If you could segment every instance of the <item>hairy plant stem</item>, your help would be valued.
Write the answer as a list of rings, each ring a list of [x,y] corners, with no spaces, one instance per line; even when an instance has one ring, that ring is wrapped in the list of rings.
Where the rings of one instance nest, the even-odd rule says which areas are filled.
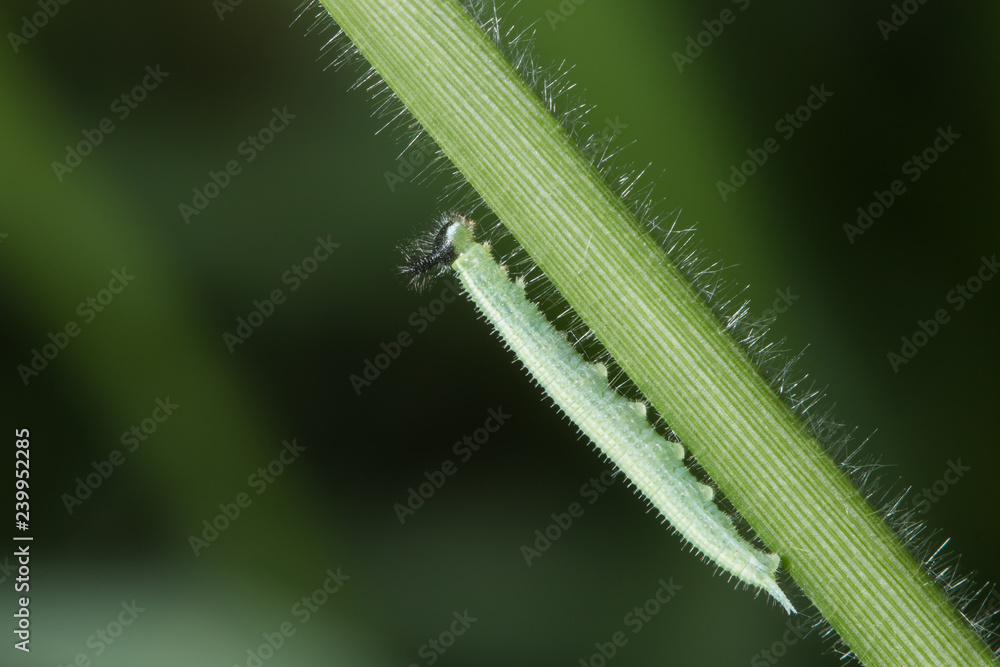
[[[782,402],[682,276],[489,39],[455,0],[320,0],[338,24],[536,262],[770,548],[781,556],[785,568],[865,666],[993,665],[991,653],[795,415]]]

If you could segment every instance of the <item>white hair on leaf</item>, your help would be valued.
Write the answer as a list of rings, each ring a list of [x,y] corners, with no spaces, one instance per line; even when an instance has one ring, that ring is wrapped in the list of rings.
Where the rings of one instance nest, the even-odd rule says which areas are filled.
[[[895,492],[882,486],[879,473],[886,467],[862,449],[871,436],[857,444],[854,431],[834,420],[823,391],[805,382],[808,377],[794,369],[805,351],[790,356],[780,341],[769,340],[768,323],[751,317],[743,291],[723,279],[723,268],[694,239],[694,225],[678,226],[680,212],[663,206],[653,194],[653,186],[643,170],[619,162],[618,153],[625,146],[617,135],[592,129],[587,117],[592,108],[581,101],[564,63],[542,66],[532,48],[532,27],[518,30],[509,26],[493,0],[459,0],[469,14],[484,30],[609,184],[661,246],[667,257],[682,273],[774,389],[849,478],[946,594],[970,625],[991,644],[998,657],[1000,653],[995,626],[1000,610],[989,602],[995,595],[991,586],[976,587],[969,577],[958,575],[956,557],[942,555],[935,531],[930,533],[903,500],[910,489]],[[559,324],[588,360],[603,362],[609,369],[610,384],[630,397],[641,398],[641,394],[534,263],[501,226],[492,220],[488,207],[343,34],[317,0],[309,0],[300,7],[298,18],[312,17],[307,32],[334,32],[323,44],[320,55],[333,67],[355,66],[364,68],[354,88],[365,89],[376,103],[376,115],[401,135],[404,146],[419,147],[432,156],[413,179],[428,182],[443,173],[451,177],[440,196],[445,206],[476,218],[489,241],[502,250],[503,263],[524,277],[529,297],[547,312],[561,313]],[[834,630],[817,611],[812,620],[822,635],[837,638]],[[847,659],[851,649],[837,639],[834,649]],[[669,426],[656,417],[658,427],[669,431]]]

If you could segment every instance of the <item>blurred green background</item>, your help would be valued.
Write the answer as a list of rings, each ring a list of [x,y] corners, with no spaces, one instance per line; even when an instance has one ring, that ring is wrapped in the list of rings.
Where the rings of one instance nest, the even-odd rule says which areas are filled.
[[[355,73],[325,69],[321,36],[305,36],[295,3],[41,3],[16,0],[0,7],[5,46],[0,61],[0,243],[4,430],[31,429],[31,654],[13,649],[14,557],[0,559],[7,634],[2,663],[14,665],[500,665],[603,664],[597,646],[621,629],[629,639],[611,658],[615,665],[841,664],[826,640],[787,633],[786,617],[771,604],[713,574],[617,482],[590,504],[580,488],[607,467],[544,400],[463,299],[424,319],[443,288],[413,294],[395,274],[399,245],[449,205],[446,177],[416,182],[364,92],[347,92]],[[609,120],[622,129],[623,159],[650,166],[666,209],[682,208],[682,224],[699,224],[699,239],[761,315],[782,292],[796,297],[773,327],[793,353],[809,346],[799,368],[827,391],[840,421],[856,426],[868,456],[883,460],[883,488],[915,488],[908,500],[981,584],[997,580],[999,543],[992,511],[997,473],[998,281],[989,282],[959,311],[946,295],[999,249],[993,190],[998,174],[996,3],[926,3],[885,39],[877,23],[893,14],[891,2],[835,7],[696,2],[524,0],[509,12],[521,27],[534,21],[540,58],[570,64],[598,132]],[[896,373],[885,356],[942,307],[951,319]],[[575,500],[585,513],[529,567],[520,550]],[[781,147],[724,202],[716,184],[771,136]],[[907,189],[853,244],[842,229],[897,178]],[[455,472],[402,524],[394,507],[450,460]],[[948,127],[961,136],[913,183],[902,167]],[[240,168],[201,212],[186,221],[179,209],[234,159]],[[284,301],[231,351],[223,338],[278,288]],[[682,587],[636,634],[625,615],[654,595],[662,579]],[[834,94],[788,138],[774,124],[806,101],[814,85]],[[405,331],[412,341],[360,392],[350,381]],[[52,169],[106,117],[114,127],[70,173]],[[26,384],[19,369],[72,322],[80,328]],[[728,9],[733,20],[679,71],[675,56]],[[452,448],[484,426],[491,408],[511,417],[475,451]],[[250,161],[243,142],[267,127],[277,109],[293,116]],[[149,88],[124,118],[123,100],[145,77]],[[451,643],[447,632],[464,611],[477,620]],[[325,261],[309,264],[320,238],[339,245]],[[224,527],[208,544],[192,548],[208,521]],[[134,276],[118,294],[107,290],[115,270]],[[329,596],[321,588],[338,569],[349,577]],[[293,291],[295,265],[314,270]],[[279,464],[284,440],[303,449]],[[960,462],[964,474],[949,484],[944,473]],[[53,15],[24,26],[45,5]],[[156,401],[178,405],[166,417]]]

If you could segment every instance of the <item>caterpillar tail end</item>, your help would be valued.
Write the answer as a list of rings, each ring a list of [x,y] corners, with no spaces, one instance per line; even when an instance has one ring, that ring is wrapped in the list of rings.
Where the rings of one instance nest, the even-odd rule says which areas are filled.
[[[759,586],[765,591],[776,601],[780,604],[789,615],[798,613],[797,611],[778,584],[774,575],[780,563],[780,557],[776,554],[766,554],[766,556],[771,563],[771,576],[766,578]]]
[[[766,582],[762,587],[774,600],[778,602],[789,615],[793,615],[798,612],[773,578],[772,580]]]

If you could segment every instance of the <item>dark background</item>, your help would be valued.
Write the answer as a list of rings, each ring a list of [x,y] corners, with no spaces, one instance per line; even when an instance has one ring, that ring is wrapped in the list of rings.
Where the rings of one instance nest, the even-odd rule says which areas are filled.
[[[623,616],[671,579],[683,588],[613,659],[615,666],[767,664],[761,652],[773,648],[782,665],[840,664],[823,639],[796,640],[775,605],[735,586],[681,546],[622,484],[613,485],[529,568],[519,551],[607,467],[543,399],[464,301],[450,305],[421,333],[408,318],[441,292],[412,293],[394,273],[398,246],[453,202],[441,198],[449,179],[387,185],[386,174],[405,173],[400,144],[380,128],[365,92],[347,92],[354,72],[325,70],[321,36],[305,36],[294,3],[244,2],[220,18],[212,3],[85,3],[66,3],[25,45],[0,47],[0,271],[3,418],[12,480],[15,427],[31,432],[31,656],[3,646],[4,664],[65,665],[82,655],[97,665],[238,665],[285,621],[296,631],[264,665],[427,665],[420,648],[466,610],[477,619],[436,664],[579,664],[625,625]],[[793,353],[809,346],[799,368],[827,391],[839,420],[856,427],[869,455],[885,462],[882,488],[937,489],[922,516],[980,585],[998,579],[995,507],[1000,283],[990,282],[958,312],[945,296],[998,250],[994,189],[998,175],[996,3],[925,3],[886,41],[876,24],[894,11],[888,2],[834,6],[591,0],[577,4],[524,0],[510,14],[522,26],[535,20],[540,58],[569,63],[598,130],[609,118],[623,124],[624,159],[651,166],[659,198],[699,228],[699,239],[761,314],[783,289],[799,298],[773,325]],[[781,148],[724,203],[715,184],[770,136]],[[231,354],[221,337],[276,287],[288,298]],[[893,373],[886,357],[941,307],[952,317],[913,359]],[[907,191],[852,245],[842,227],[899,177]],[[458,469],[402,526],[392,507],[449,458]],[[177,209],[232,158],[244,169],[187,225]],[[82,330],[26,387],[16,370],[71,320]],[[728,7],[737,18],[681,73],[671,56]],[[116,128],[60,183],[51,166],[107,116]],[[196,557],[188,540],[243,491],[253,502]],[[285,106],[295,117],[252,163],[241,162],[237,147]],[[414,341],[358,396],[349,380],[403,331]],[[948,126],[962,137],[914,183],[901,167]],[[328,236],[341,247],[294,293],[280,278]],[[773,126],[821,84],[835,94],[789,139]],[[169,74],[125,120],[117,119],[110,104],[158,65]],[[484,424],[488,409],[500,407],[512,417],[466,462],[451,447]],[[123,268],[136,278],[90,323],[76,309]],[[306,449],[258,495],[247,479],[293,439]],[[292,608],[338,568],[351,579],[305,622]],[[179,407],[133,452],[119,440],[167,398]],[[64,499],[115,450],[124,461],[70,513]],[[17,0],[0,8],[1,33],[19,32],[38,4]],[[99,629],[115,634],[122,603],[144,609],[110,644],[89,638]],[[12,628],[14,576],[6,555],[2,577],[5,627]],[[968,468],[954,485],[943,482],[950,461]]]

